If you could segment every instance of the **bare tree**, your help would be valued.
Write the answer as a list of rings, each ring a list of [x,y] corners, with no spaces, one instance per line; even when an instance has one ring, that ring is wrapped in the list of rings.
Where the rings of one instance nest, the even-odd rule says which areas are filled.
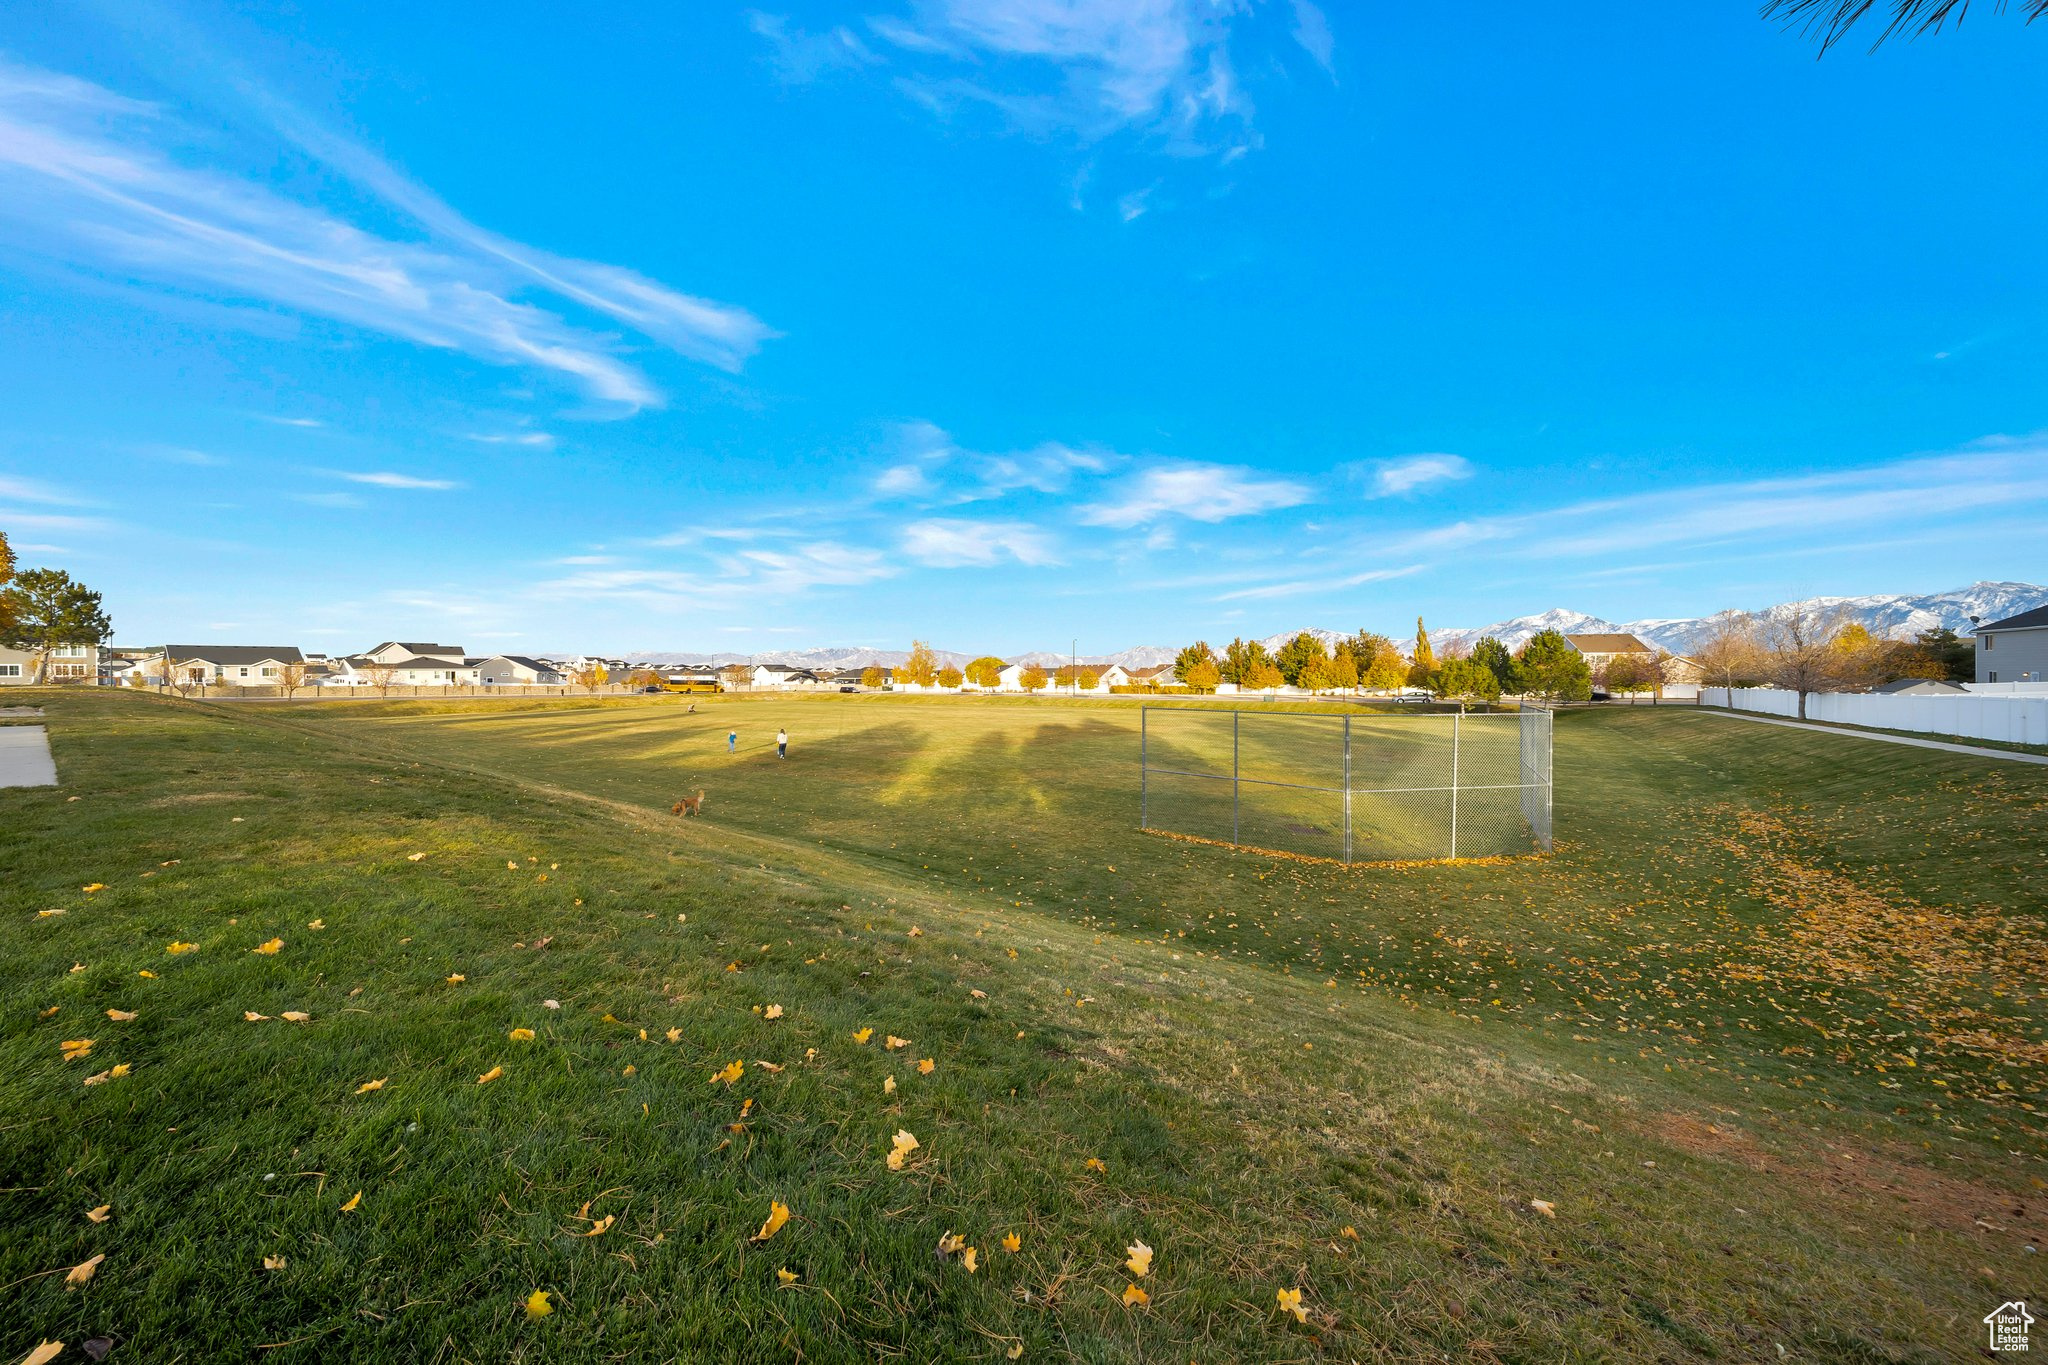
[[[729,690],[739,690],[749,685],[753,671],[748,665],[736,662],[728,665],[720,670],[720,676],[723,686]]]
[[[388,696],[391,688],[398,680],[399,669],[395,665],[374,660],[368,660],[361,666],[360,671],[371,685],[376,687],[383,696]]]
[[[169,688],[183,698],[189,698],[192,690],[204,690],[203,671],[189,661],[175,658],[167,652],[156,664],[161,686]]]
[[[1760,670],[1766,681],[1798,693],[1798,717],[1806,719],[1808,694],[1840,690],[1855,683],[1860,660],[1855,652],[1836,643],[1849,621],[1838,608],[1802,604],[1777,609],[1758,618],[1758,641],[1761,647]]]
[[[276,675],[276,684],[281,696],[288,699],[296,692],[308,684],[309,670],[304,661],[283,663],[278,669]]]
[[[1730,611],[1714,617],[1714,630],[1693,652],[1693,657],[1708,678],[1718,678],[1722,687],[1733,688],[1739,678],[1755,676],[1760,668],[1762,649],[1759,639],[1759,624],[1756,618],[1746,613]]]
[[[1767,0],[1760,11],[1766,20],[1776,20],[1819,39],[1822,55],[1878,6],[1876,0]],[[1889,39],[1902,35],[1914,37],[1937,32],[1952,18],[1959,27],[1969,10],[1970,0],[1884,0],[1891,18],[1872,43],[1872,51]],[[2028,24],[2048,13],[2048,0],[2022,0]],[[2004,13],[2008,0],[1991,0],[1994,12]]]

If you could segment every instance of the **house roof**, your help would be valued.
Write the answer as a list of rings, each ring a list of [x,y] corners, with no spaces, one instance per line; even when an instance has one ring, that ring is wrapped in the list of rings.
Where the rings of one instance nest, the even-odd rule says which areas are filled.
[[[408,642],[386,641],[372,647],[366,654],[373,654],[394,646],[409,651],[413,656],[442,654],[464,654],[463,646],[427,642]]]
[[[554,666],[526,656],[499,655],[490,657],[497,659],[502,659],[512,664],[538,672],[553,672],[557,671]]]
[[[1173,670],[1173,665],[1163,664],[1149,667],[1126,670],[1128,676],[1134,679],[1150,680],[1162,676],[1171,674]]]
[[[1983,623],[1974,628],[1974,632],[1979,635],[1992,631],[2043,628],[2048,626],[2048,605],[2027,611],[1995,622]]]
[[[302,652],[295,646],[223,646],[176,644],[164,646],[165,655],[173,660],[238,666],[268,662],[287,663],[303,662]]]
[[[405,670],[423,669],[446,670],[464,666],[445,657],[415,657],[385,661],[381,666],[389,667]],[[379,665],[372,663],[373,667]]]
[[[1953,682],[1931,679],[1908,678],[1886,683],[1872,688],[1873,693],[1888,695],[1966,695],[1969,690]]]
[[[1623,653],[1652,653],[1653,649],[1632,634],[1624,633],[1590,633],[1586,634],[1568,634],[1564,637],[1571,645],[1582,653],[1618,654]]]

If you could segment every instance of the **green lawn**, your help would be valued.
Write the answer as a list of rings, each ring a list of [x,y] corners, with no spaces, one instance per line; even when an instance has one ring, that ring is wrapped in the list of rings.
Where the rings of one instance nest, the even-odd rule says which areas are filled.
[[[1172,841],[1136,830],[1136,708],[1124,703],[874,697],[541,703],[186,704],[147,697],[45,693],[62,789],[0,792],[0,1362],[49,1340],[113,1339],[116,1361],[881,1360],[1483,1360],[1948,1360],[1979,1347],[1977,1319],[2006,1298],[2048,1298],[2038,1245],[2042,1190],[2047,771],[1659,709],[1567,714],[1557,728],[1557,853],[1509,861],[1351,869]],[[977,1270],[933,1250],[949,1229],[977,1250]],[[705,818],[679,821],[668,805],[703,787]],[[1157,1252],[1139,1281],[1122,1264],[1135,1241]],[[898,1130],[918,1139],[899,1172],[885,1163]],[[1280,1311],[1275,1291],[1301,1289],[1305,1324]],[[69,1290],[63,1272],[100,1253],[96,1276]],[[555,1312],[530,1322],[521,1305],[540,1288]],[[775,1200],[790,1222],[752,1243]]]

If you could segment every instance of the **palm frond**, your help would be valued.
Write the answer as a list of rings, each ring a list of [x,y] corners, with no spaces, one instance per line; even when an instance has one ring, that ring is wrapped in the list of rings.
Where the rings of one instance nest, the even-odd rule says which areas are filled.
[[[1878,0],[1767,0],[1760,14],[1767,20],[1781,20],[1786,26],[1818,38],[1822,55],[1878,6]],[[1871,46],[1872,51],[1894,36],[1916,37],[1938,31],[1952,19],[1958,25],[1962,24],[1972,0],[1886,0],[1890,17]],[[2028,24],[2048,14],[2048,0],[2023,0]],[[1994,10],[2001,13],[2007,9],[2007,0],[1991,0]]]

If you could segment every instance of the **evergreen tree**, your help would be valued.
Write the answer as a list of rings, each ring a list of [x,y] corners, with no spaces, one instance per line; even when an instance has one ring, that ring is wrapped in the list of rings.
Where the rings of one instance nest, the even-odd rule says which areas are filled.
[[[1302,677],[1311,664],[1328,664],[1328,654],[1320,638],[1304,630],[1279,649],[1275,661],[1287,685],[1303,686]]]
[[[1586,701],[1592,696],[1591,674],[1585,659],[1557,630],[1541,631],[1525,643],[1517,655],[1517,671],[1524,694],[1565,701]]]
[[[1484,637],[1472,648],[1471,661],[1484,667],[1493,673],[1498,687],[1498,694],[1511,694],[1520,692],[1515,658],[1502,642],[1491,637]]]

